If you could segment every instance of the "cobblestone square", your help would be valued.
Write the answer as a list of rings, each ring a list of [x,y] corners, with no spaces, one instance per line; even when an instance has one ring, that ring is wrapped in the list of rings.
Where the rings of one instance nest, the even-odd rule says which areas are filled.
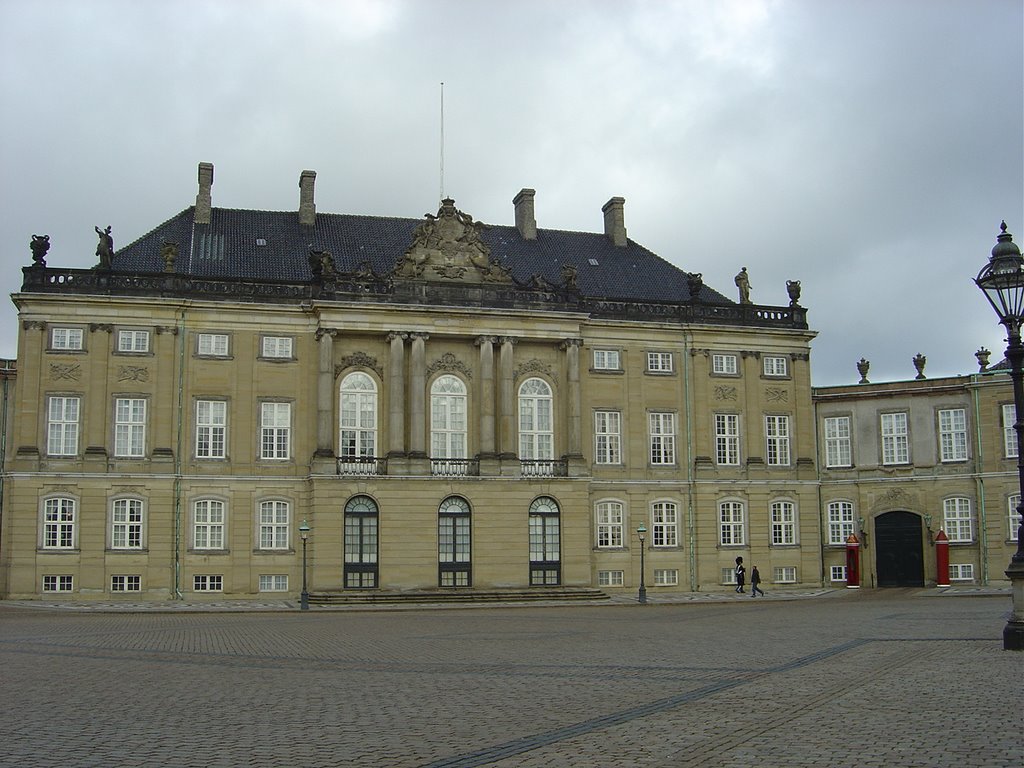
[[[19,767],[126,766],[505,766],[708,766],[778,768],[785,766],[961,766],[1014,768],[1024,762],[1020,709],[1024,680],[1024,655],[1001,650],[1001,633],[1009,607],[1009,596],[950,597],[917,590],[840,592],[799,600],[725,598],[701,602],[397,610],[111,612],[2,604],[0,611],[0,668],[4,735],[0,764]]]

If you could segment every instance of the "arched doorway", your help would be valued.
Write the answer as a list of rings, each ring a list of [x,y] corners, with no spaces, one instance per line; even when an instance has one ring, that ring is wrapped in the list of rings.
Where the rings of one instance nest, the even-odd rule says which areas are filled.
[[[924,587],[922,520],[919,516],[905,511],[895,511],[880,515],[875,520],[875,534],[877,583],[879,587]]]

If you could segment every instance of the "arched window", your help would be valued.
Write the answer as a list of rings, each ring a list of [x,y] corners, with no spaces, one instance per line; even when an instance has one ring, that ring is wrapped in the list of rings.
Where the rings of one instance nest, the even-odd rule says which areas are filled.
[[[550,460],[554,457],[553,430],[553,404],[551,387],[543,380],[538,378],[529,378],[521,385],[519,391],[519,457],[524,460]]]
[[[556,501],[549,497],[539,497],[532,502],[529,512],[530,585],[557,585],[561,583],[560,542],[560,512]]]
[[[431,387],[431,457],[435,459],[467,459],[467,404],[466,387],[460,379],[452,375],[442,375],[435,380]]]
[[[471,587],[471,524],[470,507],[464,499],[452,496],[445,499],[439,507],[438,520],[438,539],[439,585],[443,587]]]
[[[345,508],[344,557],[344,583],[346,588],[375,588],[378,584],[378,506],[370,497],[361,495],[350,499]]]
[[[378,401],[376,384],[370,376],[361,372],[355,372],[348,375],[342,380],[340,388],[340,409],[339,456],[343,461],[356,462],[360,459],[368,459],[376,456],[377,444],[377,419]]]

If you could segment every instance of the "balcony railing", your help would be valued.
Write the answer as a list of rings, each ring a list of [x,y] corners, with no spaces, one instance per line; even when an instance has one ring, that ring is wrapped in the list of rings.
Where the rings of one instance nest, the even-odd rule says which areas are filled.
[[[479,460],[467,458],[431,458],[431,474],[435,476],[479,476]]]
[[[567,477],[568,473],[568,462],[564,460],[545,459],[547,460],[521,460],[521,477]]]
[[[359,457],[337,457],[337,470],[339,476],[382,476],[387,474],[387,458],[363,456]]]

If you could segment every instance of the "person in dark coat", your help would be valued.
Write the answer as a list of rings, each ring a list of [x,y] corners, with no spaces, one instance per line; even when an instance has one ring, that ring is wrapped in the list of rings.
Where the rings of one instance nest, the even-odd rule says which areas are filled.
[[[752,567],[750,582],[752,590],[751,593],[751,597],[756,597],[759,592],[763,596],[765,595],[764,591],[760,589],[759,585],[761,581],[761,578],[757,567],[756,565]]]
[[[745,568],[743,564],[743,557],[737,557],[735,571],[736,587],[735,591],[738,593],[744,593],[745,577]]]

